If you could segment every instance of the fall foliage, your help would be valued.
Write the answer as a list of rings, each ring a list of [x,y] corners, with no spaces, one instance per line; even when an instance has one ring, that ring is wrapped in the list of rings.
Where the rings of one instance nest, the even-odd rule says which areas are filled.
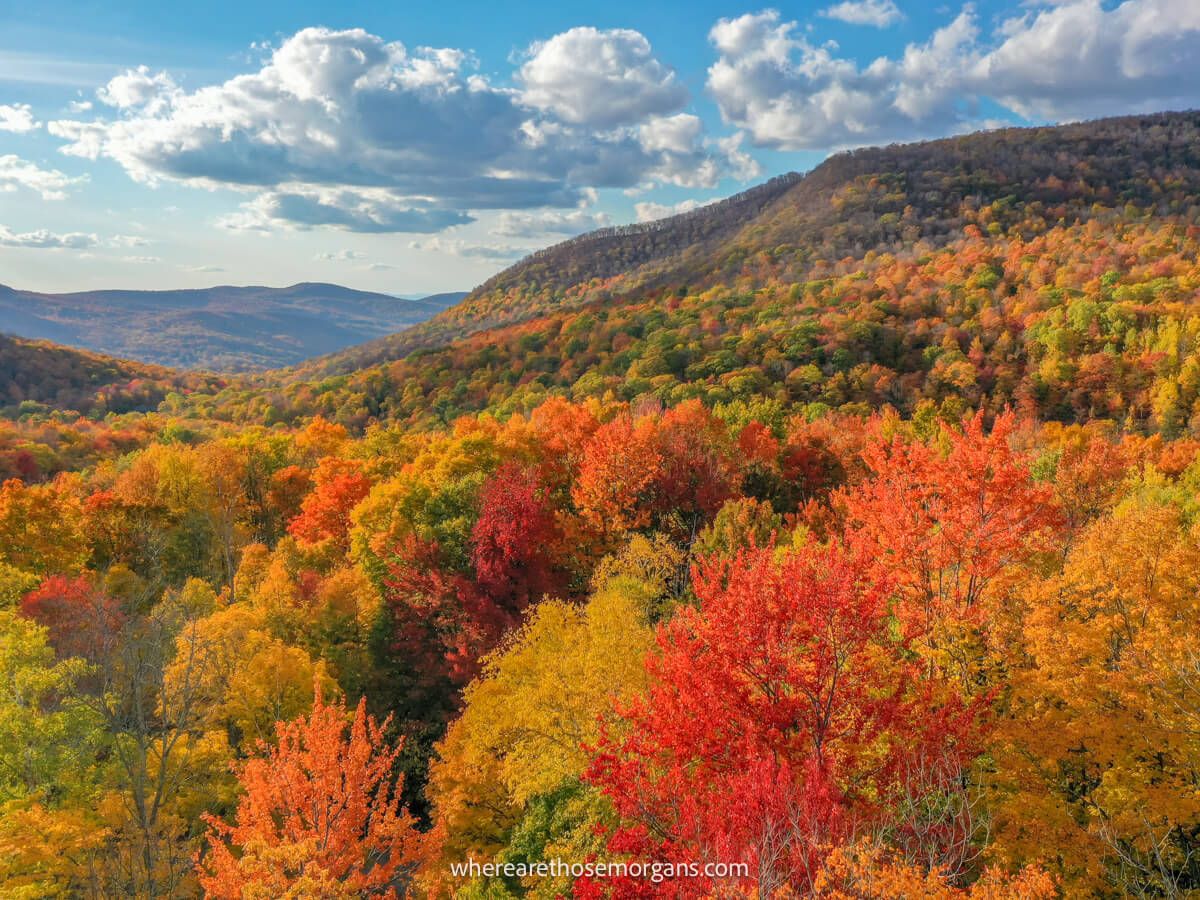
[[[1200,892],[1200,351],[1196,115],[1190,114],[961,138],[833,158],[814,179],[789,179],[672,224],[601,233],[532,258],[418,331],[281,374],[194,377],[3,339],[0,360],[12,370],[0,432],[0,896],[27,897],[744,897],[911,898],[1186,897]],[[681,862],[746,864],[734,878],[461,875],[453,868],[469,859],[507,864]]]
[[[260,741],[258,754],[236,768],[243,791],[232,825],[209,816],[208,853],[200,858],[200,883],[208,896],[218,898],[271,897],[395,897],[415,856],[416,836],[411,818],[400,808],[391,770],[399,748],[387,747],[382,728],[360,702],[349,724],[341,702],[326,703],[318,689],[310,714],[278,725],[277,746]]]

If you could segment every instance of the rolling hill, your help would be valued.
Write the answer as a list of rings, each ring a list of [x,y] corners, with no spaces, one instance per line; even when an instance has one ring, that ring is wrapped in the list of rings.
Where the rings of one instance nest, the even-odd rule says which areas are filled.
[[[121,359],[85,350],[80,350],[41,340],[33,340],[0,334],[0,415],[13,418],[50,409],[98,416],[107,413],[142,412],[154,410],[169,393],[220,388],[224,382],[212,376],[174,370],[165,367]]]
[[[300,379],[342,374],[451,342],[470,333],[525,320],[558,309],[594,302],[612,303],[657,292],[697,290],[738,277],[748,261],[764,255],[787,268],[791,278],[800,279],[816,262],[863,258],[872,253],[937,249],[958,238],[969,223],[1002,235],[1014,229],[1027,236],[1061,225],[1121,214],[1127,207],[1142,217],[1185,214],[1200,202],[1200,111],[1111,118],[1063,126],[997,130],[920,143],[865,149],[834,155],[805,175],[786,174],[724,201],[660,221],[601,230],[573,238],[529,256],[476,288],[461,302],[413,329],[305,363],[290,374]]]
[[[289,365],[410,327],[462,299],[463,293],[447,293],[414,300],[320,283],[302,283],[283,288],[221,286],[203,289],[155,291],[106,290],[64,294],[37,293],[0,286],[0,330],[28,338],[43,339],[111,355],[182,368],[229,372],[257,370]]]

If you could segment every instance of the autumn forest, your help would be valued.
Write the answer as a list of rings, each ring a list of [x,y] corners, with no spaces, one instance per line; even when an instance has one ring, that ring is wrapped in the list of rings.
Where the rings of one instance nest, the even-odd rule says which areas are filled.
[[[575,238],[515,265],[421,326],[287,369],[233,374],[176,370],[4,335],[0,346],[0,897],[189,898],[931,898],[1176,897],[1200,895],[1200,113],[1178,113],[983,134],[836,155],[813,170],[666,221]],[[595,876],[596,863],[659,863],[668,877]],[[737,876],[705,874],[711,863],[745,863]],[[466,871],[467,862],[508,864],[503,872]],[[539,875],[550,860],[577,867]]]

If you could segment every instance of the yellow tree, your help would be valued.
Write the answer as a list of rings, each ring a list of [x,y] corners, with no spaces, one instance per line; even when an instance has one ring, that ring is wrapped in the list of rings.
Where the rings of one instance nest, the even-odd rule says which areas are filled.
[[[246,455],[225,444],[210,443],[203,446],[199,452],[198,465],[205,479],[208,489],[201,511],[207,516],[224,572],[225,581],[232,593],[236,593],[235,577],[238,563],[238,551],[246,542],[244,522],[249,516],[244,487],[248,469]]]
[[[1175,507],[1127,503],[1083,531],[1059,576],[1027,585],[1024,647],[1010,650],[1013,683],[1012,707],[996,751],[1000,806],[997,852],[1015,862],[1055,854],[1064,879],[1088,892],[1106,882],[1133,894],[1174,896],[1197,877],[1200,824],[1200,641],[1194,626],[1200,615],[1200,544]]]
[[[929,900],[1052,900],[1058,896],[1057,884],[1046,872],[1031,866],[1011,876],[996,869],[988,869],[977,882],[965,888],[956,887],[939,871],[911,865],[893,858],[880,846],[867,841],[834,850],[827,859],[814,884],[813,897],[823,900],[908,900],[919,897]]]
[[[471,855],[481,858],[498,857],[533,802],[575,782],[589,761],[585,747],[598,741],[601,720],[611,711],[613,701],[640,689],[645,683],[643,660],[652,643],[652,631],[646,623],[648,608],[659,592],[656,586],[625,576],[610,578],[583,607],[557,601],[541,602],[511,644],[487,658],[482,676],[466,689],[464,710],[438,748],[438,757],[431,770],[430,794],[435,806],[435,848],[429,871],[434,878],[444,874],[447,862]],[[549,840],[562,842],[552,854],[567,858],[578,835],[549,835]],[[581,810],[594,804],[597,798],[569,791],[566,800]]]
[[[97,811],[111,833],[97,871],[105,895],[176,896],[194,888],[190,858],[199,838],[198,811],[211,799],[227,768],[228,746],[224,734],[204,733],[199,677],[208,648],[190,624],[211,611],[216,599],[208,586],[194,580],[178,591],[170,591],[144,614],[126,617],[89,671],[85,703],[107,731],[105,792],[97,802]],[[180,672],[168,680],[167,671],[173,662],[185,661]]]
[[[196,727],[208,731],[220,730],[250,741],[271,738],[277,721],[289,720],[308,711],[312,706],[314,677],[329,688],[333,683],[321,662],[314,662],[303,648],[292,646],[269,634],[264,611],[239,602],[188,624],[176,642],[176,655],[165,671],[165,689],[169,696],[179,695],[189,680],[196,695]]]
[[[67,488],[65,479],[50,484],[28,485],[17,479],[11,479],[0,485],[0,562],[18,570],[41,575],[79,570],[87,559],[87,548],[82,526],[82,510],[78,501]]]
[[[95,786],[96,756],[102,745],[96,717],[78,700],[77,685],[88,669],[80,659],[56,660],[44,628],[10,610],[0,610],[0,755],[0,897],[38,897],[80,895],[87,884],[87,863],[103,844],[106,834],[90,814],[91,794]]]

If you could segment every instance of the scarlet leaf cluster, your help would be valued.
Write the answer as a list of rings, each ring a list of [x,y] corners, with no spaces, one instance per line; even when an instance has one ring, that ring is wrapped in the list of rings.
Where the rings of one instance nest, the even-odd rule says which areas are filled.
[[[888,625],[887,583],[870,579],[866,556],[856,549],[808,545],[778,562],[770,550],[751,550],[731,559],[711,559],[694,573],[699,610],[683,609],[659,634],[659,653],[647,661],[652,687],[624,710],[628,731],[609,737],[599,750],[588,776],[611,797],[624,823],[613,836],[609,849],[641,858],[747,860],[763,893],[787,886],[807,891],[824,855],[853,831],[879,819],[884,798],[890,797],[904,778],[905,762],[924,752],[967,755],[970,719],[960,707],[932,708]],[[625,885],[617,894],[634,896],[646,886]],[[671,886],[666,895],[688,896],[686,886]]]

